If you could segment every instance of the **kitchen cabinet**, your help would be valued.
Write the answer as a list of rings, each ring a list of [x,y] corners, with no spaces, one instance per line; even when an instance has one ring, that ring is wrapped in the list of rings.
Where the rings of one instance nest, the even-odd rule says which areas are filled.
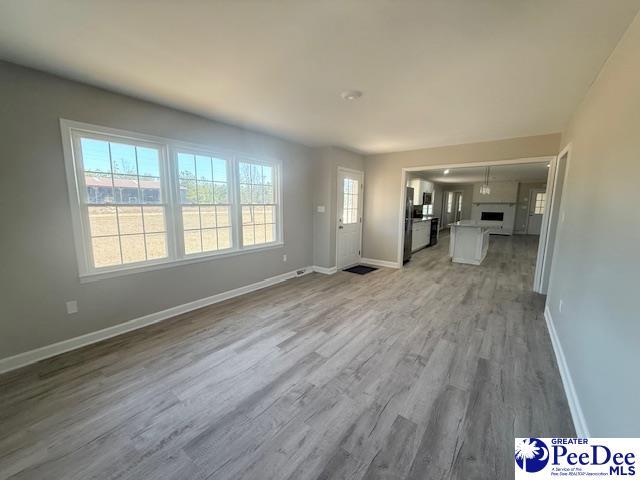
[[[413,222],[412,229],[412,252],[416,251],[429,245],[430,241],[430,234],[431,220],[418,220]]]
[[[433,193],[434,187],[432,183],[428,181],[415,178],[410,181],[408,185],[414,189],[414,194],[413,201],[414,205],[423,205],[423,193]]]

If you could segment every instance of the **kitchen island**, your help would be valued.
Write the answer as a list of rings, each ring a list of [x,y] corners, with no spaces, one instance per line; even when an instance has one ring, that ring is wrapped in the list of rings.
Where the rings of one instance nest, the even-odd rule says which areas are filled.
[[[457,222],[450,224],[450,239],[449,254],[453,262],[476,265],[480,265],[484,259],[488,250],[489,240],[489,231],[494,225],[490,222],[481,222],[470,220],[462,220]]]

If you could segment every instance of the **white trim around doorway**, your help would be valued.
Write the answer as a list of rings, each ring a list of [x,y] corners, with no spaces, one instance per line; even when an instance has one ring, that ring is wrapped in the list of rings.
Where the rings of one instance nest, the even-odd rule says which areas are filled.
[[[551,232],[550,225],[562,223],[563,212],[560,211],[560,206],[561,198],[558,198],[558,191],[565,193],[570,162],[572,146],[570,142],[550,163],[550,169],[547,184],[547,195],[544,212],[534,276],[534,285],[533,290],[538,293],[546,294],[548,289],[548,282],[545,282],[545,278],[548,278],[548,271],[551,267],[552,259],[557,248],[557,243],[556,241],[552,252],[548,250]],[[564,162],[564,172],[562,185],[558,185],[558,171],[561,162]],[[555,233],[557,237],[557,227]]]
[[[425,165],[426,166],[406,167],[402,168],[400,188],[400,199],[398,213],[397,237],[398,241],[397,248],[397,261],[401,266],[403,256],[404,234],[404,220],[407,173],[415,171],[438,170],[458,168],[479,167],[520,164],[549,162],[555,162],[556,156],[544,156],[542,157],[533,157],[504,160],[500,160],[451,164]]]

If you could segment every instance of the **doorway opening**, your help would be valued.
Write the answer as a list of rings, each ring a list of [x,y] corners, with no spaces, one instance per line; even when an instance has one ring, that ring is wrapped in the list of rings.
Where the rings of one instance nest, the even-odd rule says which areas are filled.
[[[448,190],[443,193],[441,224],[440,222],[440,230],[448,230],[450,224],[462,220],[462,209],[464,192],[460,190]]]
[[[412,230],[406,228],[407,222],[405,206],[407,191],[411,191],[415,198],[429,200],[429,205],[414,205],[411,210],[416,217],[422,212],[435,212],[425,218],[438,218],[439,230],[447,229],[454,224],[477,224],[488,230],[489,238],[496,236],[520,238],[528,245],[528,258],[535,258],[535,274],[532,289],[545,294],[548,284],[548,270],[552,259],[553,245],[558,219],[559,201],[562,189],[557,182],[566,175],[566,154],[565,157],[541,157],[501,161],[404,168],[402,172],[401,209],[398,232],[398,264],[402,264],[407,244],[422,245],[421,242],[406,242],[406,235],[413,235]],[[451,243],[451,237],[447,236],[443,241]],[[417,184],[422,188],[419,192],[414,191]]]

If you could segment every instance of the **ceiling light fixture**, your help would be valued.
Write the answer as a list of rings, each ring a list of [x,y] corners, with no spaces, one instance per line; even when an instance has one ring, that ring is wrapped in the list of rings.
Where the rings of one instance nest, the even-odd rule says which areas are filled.
[[[356,90],[346,90],[341,93],[341,96],[344,100],[349,101],[353,101],[359,99],[364,94],[360,91]]]
[[[490,167],[487,167],[485,171],[485,179],[484,183],[480,187],[479,193],[483,195],[488,195],[491,193],[491,189],[489,186]]]
[[[447,175],[451,172],[450,171],[449,169],[445,169],[443,173],[445,174],[443,175]]]

